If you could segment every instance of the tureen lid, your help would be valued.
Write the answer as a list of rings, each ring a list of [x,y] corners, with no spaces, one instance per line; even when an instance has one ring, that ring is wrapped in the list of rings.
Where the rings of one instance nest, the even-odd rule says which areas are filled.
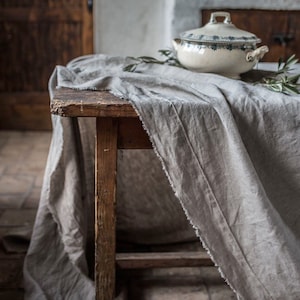
[[[209,43],[213,42],[214,43],[258,43],[262,41],[252,33],[242,30],[238,29],[233,23],[232,25],[230,14],[227,12],[214,12],[211,14],[210,21],[206,25],[200,28],[187,31],[181,34],[180,36],[182,40],[198,42]],[[224,17],[223,22],[218,22],[215,17]]]

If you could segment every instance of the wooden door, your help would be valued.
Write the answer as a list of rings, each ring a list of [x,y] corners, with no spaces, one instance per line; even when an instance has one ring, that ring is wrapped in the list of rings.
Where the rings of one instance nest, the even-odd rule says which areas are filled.
[[[261,44],[269,46],[270,51],[264,56],[263,61],[273,62],[277,62],[281,56],[284,60],[285,59],[294,53],[300,59],[300,11],[284,11],[264,10],[250,9],[252,10],[229,9],[221,9],[227,11],[231,14],[231,18],[234,25],[239,28],[254,33],[262,40]],[[206,24],[209,20],[209,16],[214,10],[202,10],[202,24]]]
[[[48,81],[55,66],[60,64],[64,65],[76,56],[93,53],[93,42],[92,13],[87,6],[88,0],[0,0],[0,125],[0,129],[31,130],[46,130],[51,129],[50,114],[49,110]]]

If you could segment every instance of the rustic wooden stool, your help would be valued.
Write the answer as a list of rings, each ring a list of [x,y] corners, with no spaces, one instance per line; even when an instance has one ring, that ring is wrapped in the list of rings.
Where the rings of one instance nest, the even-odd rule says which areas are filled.
[[[117,149],[147,149],[152,148],[151,144],[134,109],[129,102],[118,98],[106,91],[84,91],[62,88],[56,90],[50,104],[51,113],[66,117],[96,117],[96,138],[95,161],[95,272],[96,300],[114,300],[115,288],[116,263],[121,268],[134,268],[175,267],[213,265],[208,255],[202,252],[142,253],[116,253],[116,217],[115,213],[116,201]]]

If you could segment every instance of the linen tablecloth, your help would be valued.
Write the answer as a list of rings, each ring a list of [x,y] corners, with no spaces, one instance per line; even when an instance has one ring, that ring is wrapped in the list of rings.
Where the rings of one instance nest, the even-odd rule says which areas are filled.
[[[264,87],[212,74],[203,74],[164,65],[141,64],[134,73],[123,71],[123,67],[132,62],[129,58],[113,57],[99,54],[77,58],[65,66],[57,66],[49,83],[50,97],[56,87],[105,90],[130,101],[136,110],[153,144],[154,152],[147,150],[122,151],[119,156],[118,195],[118,230],[124,240],[141,243],[168,243],[200,239],[225,279],[240,299],[300,299],[300,97],[271,92]],[[94,191],[93,192],[94,121],[89,119],[75,120],[53,116],[53,134],[38,213],[24,267],[25,284],[27,299],[94,299],[94,282],[89,278],[86,250],[92,236]],[[125,191],[129,184],[131,193]]]

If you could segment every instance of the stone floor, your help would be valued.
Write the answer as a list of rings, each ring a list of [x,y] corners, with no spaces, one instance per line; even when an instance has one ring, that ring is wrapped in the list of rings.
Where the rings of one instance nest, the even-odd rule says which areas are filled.
[[[13,299],[11,300],[23,299],[22,268],[24,255],[28,245],[26,240],[12,241],[4,247],[2,237],[7,234],[17,233],[21,230],[29,232],[32,227],[34,220],[39,199],[46,159],[51,136],[51,132],[30,132],[8,131],[0,131],[0,236],[2,242],[0,246],[0,299]],[[12,247],[15,243],[19,246],[16,248]]]
[[[51,132],[34,132],[0,131],[0,251],[0,299],[18,300],[23,299],[24,291],[22,279],[22,266],[24,257],[28,244],[26,238],[14,240],[13,234],[22,232],[25,236],[29,234],[33,224],[37,208],[43,178],[43,174],[51,137]],[[123,288],[120,296],[129,300],[211,300],[224,300],[235,299],[235,295],[229,288],[219,274],[215,267],[202,267],[200,268],[181,268],[148,270],[140,272],[133,271],[119,275],[126,284]],[[11,239],[2,239],[10,233]]]

